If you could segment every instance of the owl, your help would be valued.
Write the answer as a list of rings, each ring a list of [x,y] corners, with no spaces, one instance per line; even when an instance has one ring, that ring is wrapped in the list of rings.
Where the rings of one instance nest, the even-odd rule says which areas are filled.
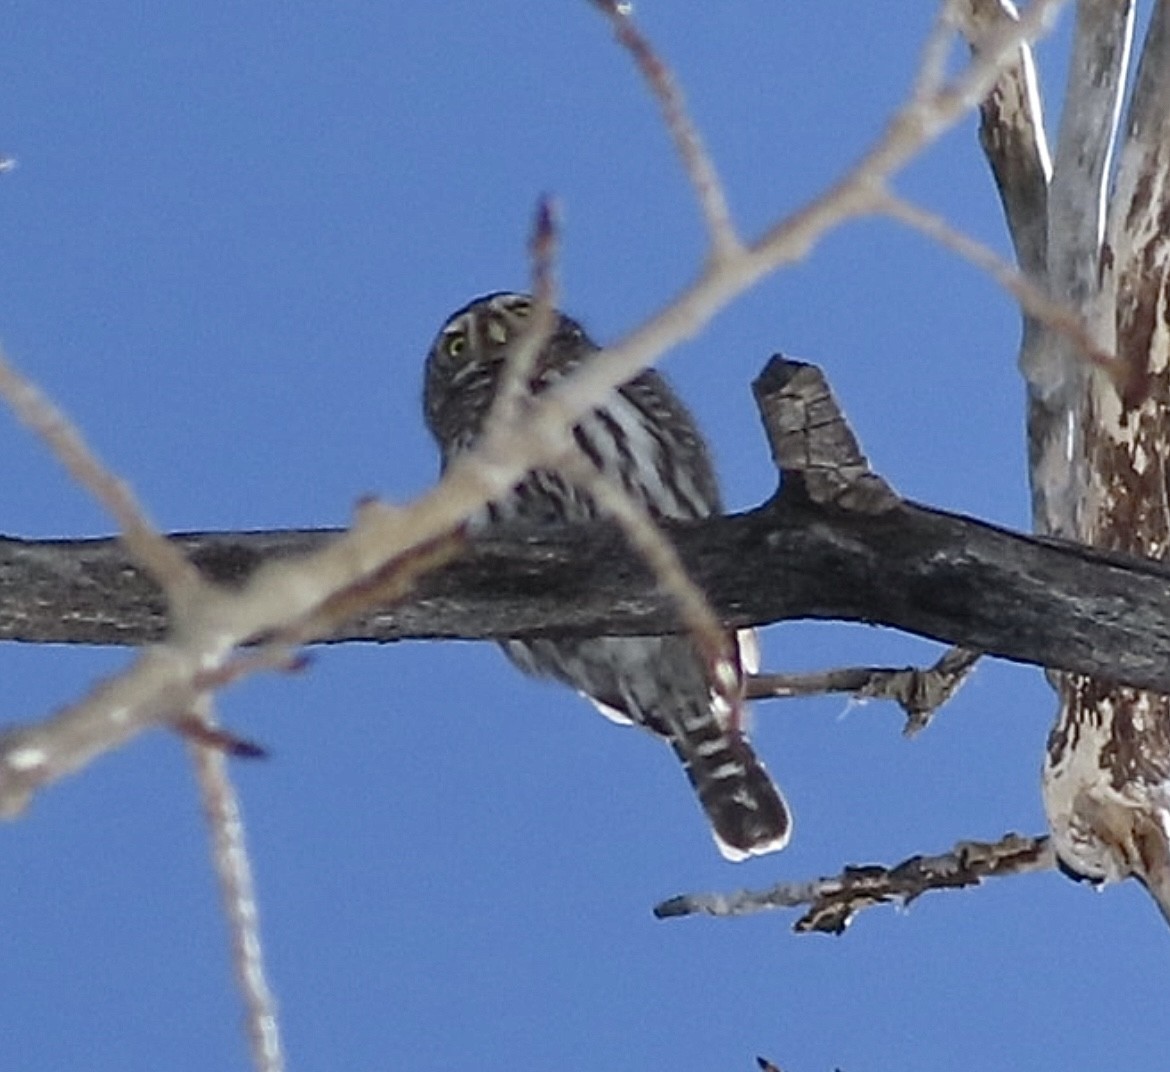
[[[741,713],[712,693],[703,662],[688,635],[518,638],[501,643],[506,656],[525,673],[557,680],[579,691],[610,719],[642,727],[667,743],[680,761],[706,815],[718,848],[730,861],[778,850],[788,842],[791,826],[789,808],[743,734]],[[688,411],[657,371],[643,371],[612,393],[606,402],[584,415],[571,431],[578,458],[621,486],[654,518],[700,519],[721,512],[721,499],[707,447]],[[519,293],[497,293],[478,298],[452,315],[441,328],[425,361],[424,418],[441,451],[443,467],[477,444],[511,350],[527,326],[534,300]],[[592,497],[553,467],[531,470],[506,496],[490,504],[471,522],[474,529],[509,521],[554,525],[596,519],[601,513]],[[558,314],[554,330],[530,369],[528,388],[536,395],[594,358],[600,349],[570,317]]]

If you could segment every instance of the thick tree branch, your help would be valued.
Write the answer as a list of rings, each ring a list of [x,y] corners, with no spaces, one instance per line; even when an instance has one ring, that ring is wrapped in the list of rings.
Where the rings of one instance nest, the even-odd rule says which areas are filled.
[[[697,580],[726,624],[743,627],[799,618],[844,620],[886,625],[1006,658],[1090,674],[1142,687],[1170,691],[1170,568],[1161,563],[1009,532],[984,523],[879,495],[880,512],[813,503],[801,482],[793,481],[784,493],[747,514],[667,526],[689,574]],[[681,627],[672,602],[614,525],[597,523],[558,530],[511,528],[475,539],[461,557],[419,580],[412,593],[390,607],[333,630],[330,641],[452,637],[482,639],[531,634],[664,632]],[[115,539],[29,541],[0,538],[0,639],[121,645],[154,642],[165,634],[164,602],[160,592]],[[263,561],[318,550],[335,532],[319,530],[181,535],[174,539],[206,576],[222,584],[241,585]]]

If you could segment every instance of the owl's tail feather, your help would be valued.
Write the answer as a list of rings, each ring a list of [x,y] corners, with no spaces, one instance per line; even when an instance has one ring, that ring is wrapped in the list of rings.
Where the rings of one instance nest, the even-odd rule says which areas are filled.
[[[701,716],[683,720],[671,742],[710,822],[717,846],[724,857],[735,862],[785,848],[791,834],[791,817],[786,801],[742,734],[726,727],[708,710]]]

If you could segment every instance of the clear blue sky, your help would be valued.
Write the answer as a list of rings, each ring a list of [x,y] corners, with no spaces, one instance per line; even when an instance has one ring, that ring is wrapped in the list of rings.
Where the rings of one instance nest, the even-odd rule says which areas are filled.
[[[748,1070],[762,1053],[790,1072],[1156,1067],[1165,1054],[1170,938],[1147,898],[1131,884],[1097,896],[1054,875],[1015,879],[863,915],[843,939],[791,935],[792,916],[655,922],[650,906],[679,891],[766,884],[1043,826],[1037,775],[1053,703],[1038,671],[989,662],[924,736],[905,742],[894,709],[827,701],[761,705],[755,739],[797,813],[795,841],[783,855],[733,868],[718,858],[673,757],[651,738],[611,726],[569,693],[518,677],[489,645],[420,643],[323,651],[301,678],[255,680],[223,697],[228,724],[270,746],[270,761],[238,766],[292,1069]],[[652,104],[604,23],[583,0],[171,5],[150,17],[121,0],[53,9],[21,0],[8,6],[0,96],[0,147],[21,165],[0,181],[0,339],[70,412],[168,530],[338,525],[367,491],[402,502],[433,481],[437,462],[419,417],[420,364],[438,323],[474,294],[526,284],[525,239],[536,195],[553,191],[564,205],[563,304],[606,341],[675,294],[695,273],[702,233]],[[157,733],[41,796],[23,820],[0,828],[0,1069],[244,1069],[246,1054],[195,794],[180,744]],[[759,503],[775,482],[747,384],[775,349],[822,363],[879,469],[908,496],[1019,528],[1027,525],[1016,315],[1008,299],[973,269],[890,223],[855,223],[730,308],[666,366],[712,438],[731,506]],[[748,231],[795,207],[855,158],[906,89],[932,4],[644,1],[638,14],[680,76]],[[1,419],[0,531],[29,537],[104,534],[111,525],[10,420]],[[968,121],[910,170],[899,188],[1004,251],[998,204]],[[0,647],[5,720],[40,716],[127,661],[125,651]],[[789,624],[766,631],[765,661],[775,669],[934,658],[935,645],[875,629]],[[1055,89],[1063,53],[1056,43],[1041,52]]]

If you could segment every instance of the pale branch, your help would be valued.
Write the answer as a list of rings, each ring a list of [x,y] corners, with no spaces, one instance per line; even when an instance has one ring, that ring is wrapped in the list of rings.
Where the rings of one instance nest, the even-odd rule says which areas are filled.
[[[699,914],[721,917],[808,906],[808,910],[792,928],[798,933],[816,932],[841,934],[861,910],[889,902],[906,906],[928,891],[976,886],[989,878],[1051,870],[1056,862],[1048,838],[1007,834],[997,842],[963,841],[947,853],[931,856],[915,855],[892,867],[873,865],[847,867],[838,875],[809,881],[779,883],[764,891],[679,895],[655,906],[654,915],[660,919]]]
[[[204,697],[189,716],[211,737],[201,740],[189,739],[189,747],[212,844],[212,857],[219,882],[224,912],[230,931],[232,957],[239,989],[244,1003],[246,1027],[256,1072],[283,1072],[285,1064],[276,1004],[266,977],[256,895],[238,797],[228,774],[225,751],[213,740],[219,732],[210,698]]]
[[[14,414],[41,439],[79,486],[89,491],[118,524],[128,550],[173,598],[198,588],[198,577],[188,562],[166,540],[152,523],[128,486],[111,472],[89,447],[80,432],[56,406],[29,380],[20,373],[0,350],[0,394]]]
[[[713,161],[704,147],[699,131],[688,114],[682,92],[670,70],[632,21],[629,4],[611,0],[591,0],[610,21],[619,42],[629,51],[660,108],[665,128],[674,141],[676,152],[691,184],[693,193],[704,220],[712,258],[716,261],[742,251],[722,184]]]
[[[953,47],[956,31],[961,24],[963,0],[942,0],[927,38],[920,52],[918,67],[910,95],[913,100],[925,100],[936,96],[945,86],[948,62]]]
[[[1133,26],[1133,0],[1080,0],[1076,7],[1073,52],[1069,66],[1049,195],[1047,222],[1048,237],[1047,280],[1052,296],[1086,313],[1097,291],[1105,198],[1121,100],[1127,72]]]
[[[947,650],[934,665],[928,668],[852,667],[805,673],[755,674],[748,678],[746,692],[747,699],[793,698],[842,693],[862,702],[873,699],[893,700],[908,717],[903,732],[908,737],[916,734],[927,726],[939,708],[952,697],[966,680],[980,657],[979,653],[955,647]]]
[[[1166,275],[1168,270],[1166,211],[1167,191],[1170,180],[1170,20],[1165,1],[1154,5],[1135,79],[1119,159],[1114,195],[1109,208],[1102,288],[1118,336],[1117,349],[1128,357],[1118,392],[1128,406],[1138,406],[1150,393],[1150,379],[1164,369],[1156,356],[1163,344]]]
[[[965,259],[991,276],[1003,289],[1016,298],[1026,320],[1033,324],[1034,328],[1060,337],[1094,364],[1109,370],[1115,362],[1115,354],[1101,348],[1090,332],[1083,317],[1075,310],[1080,307],[1054,299],[1043,288],[988,247],[948,224],[945,219],[895,195],[884,193],[881,197],[881,207],[889,216],[918,231]]]

